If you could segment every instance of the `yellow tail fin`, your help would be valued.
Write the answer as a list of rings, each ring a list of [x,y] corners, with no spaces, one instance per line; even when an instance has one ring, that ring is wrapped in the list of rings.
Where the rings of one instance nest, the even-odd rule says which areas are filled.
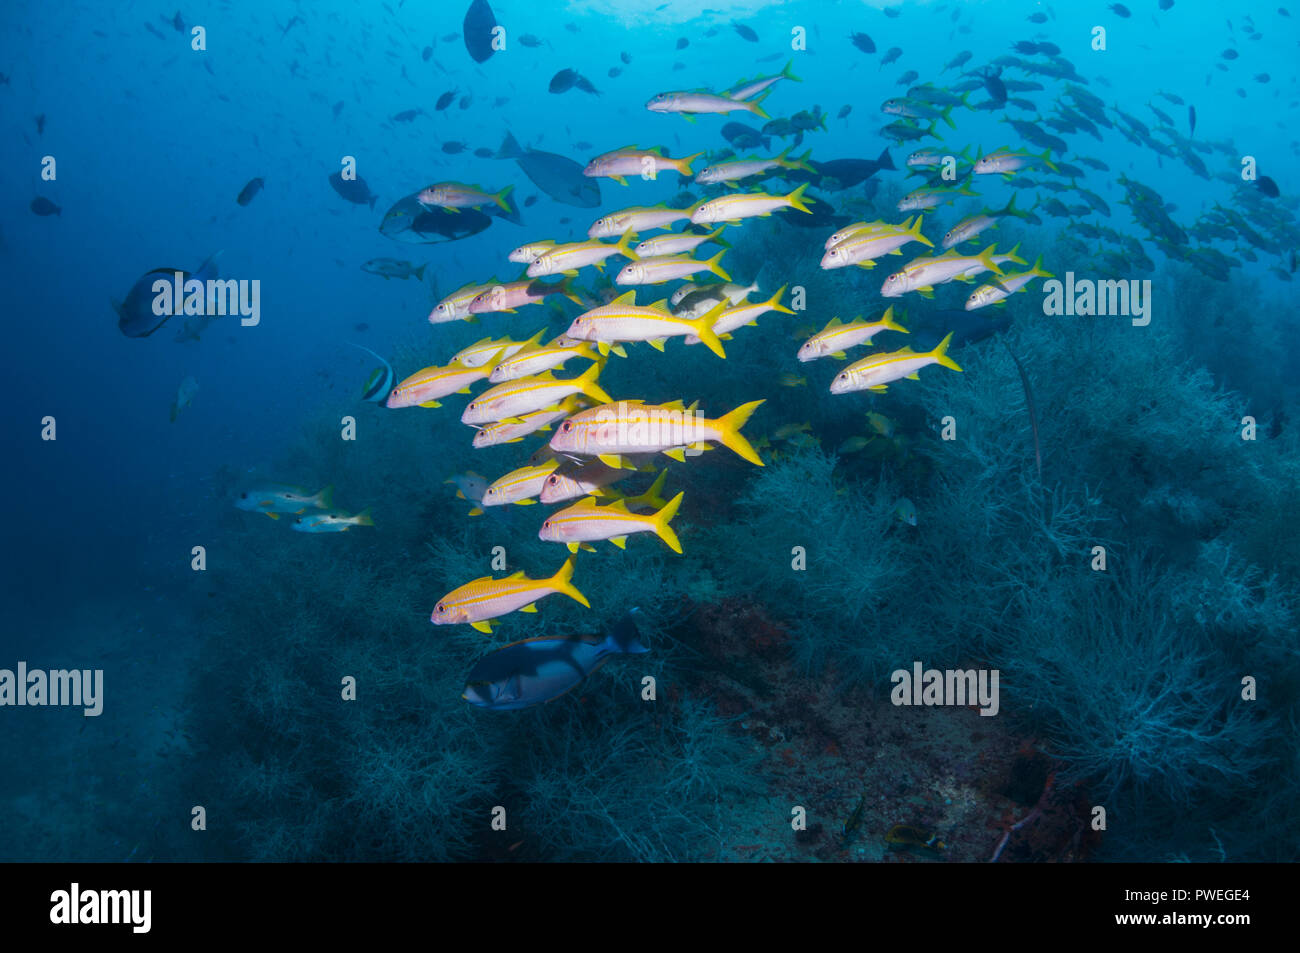
[[[755,99],[739,105],[743,105],[747,110],[764,119],[771,119],[770,115],[762,109],[761,104],[767,97],[771,91],[770,89]]]
[[[551,579],[546,583],[557,592],[568,596],[586,607],[591,608],[589,601],[571,582],[575,561],[575,556],[570,556],[563,565]]]
[[[715,422],[718,432],[718,438],[723,444],[746,460],[759,466],[764,466],[763,462],[747,439],[739,432],[752,414],[765,400],[758,400],[739,406]]]
[[[729,299],[724,298],[704,315],[690,324],[702,343],[724,360],[726,356],[720,341],[713,329],[713,325],[729,304]]]
[[[652,524],[656,533],[671,549],[680,554],[683,552],[680,542],[675,532],[669,524],[676,514],[684,496],[684,492],[680,492],[652,518]]]
[[[704,155],[704,152],[699,152],[676,160],[672,160],[673,167],[682,175],[688,177],[693,176],[692,163],[697,159]]]
[[[931,354],[940,365],[947,367],[953,370],[961,372],[963,369],[947,356],[947,350],[954,334],[951,331],[940,343]]]
[[[731,282],[731,278],[727,272],[722,269],[720,263],[721,259],[725,253],[725,249],[706,261],[710,271],[727,282]]]
[[[768,310],[791,314],[797,313],[789,308],[781,304],[781,298],[788,285],[782,285],[767,303]]]
[[[580,392],[585,394],[606,404],[613,403],[613,399],[597,384],[597,379],[604,365],[603,360],[592,364],[583,374],[573,380]]]
[[[902,326],[894,319],[892,304],[883,315],[881,323],[883,328],[903,333],[910,333],[906,328]]]
[[[790,194],[785,197],[791,206],[806,213],[812,214],[812,210],[807,206],[803,199],[804,195],[810,183],[805,182]]]
[[[909,234],[916,240],[921,242],[930,247],[934,247],[933,242],[924,236],[921,232],[921,227],[923,223],[923,216],[918,214],[913,227],[907,230]]]

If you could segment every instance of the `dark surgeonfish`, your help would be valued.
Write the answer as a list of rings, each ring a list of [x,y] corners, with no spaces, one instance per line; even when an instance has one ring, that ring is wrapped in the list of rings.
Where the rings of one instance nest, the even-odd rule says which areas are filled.
[[[418,199],[418,192],[400,200],[387,211],[379,228],[382,234],[397,241],[408,243],[435,243],[453,241],[469,237],[483,231],[492,224],[492,218],[478,210],[470,208],[456,209],[423,206]]]
[[[372,210],[378,197],[372,193],[364,179],[360,177],[349,179],[343,179],[341,172],[334,172],[329,177],[330,185],[339,196],[354,204],[368,205]]]
[[[264,183],[264,179],[260,177],[255,177],[248,182],[241,190],[237,197],[237,204],[241,206],[247,206],[258,192],[262,190]]]
[[[31,201],[29,207],[32,212],[38,216],[45,217],[53,215],[61,216],[61,208],[47,198],[41,197],[37,197]]]
[[[155,281],[164,280],[171,286],[178,268],[156,268],[137,279],[122,302],[111,302],[113,308],[118,315],[118,327],[125,336],[136,338],[146,337],[152,334],[170,318],[170,314],[154,314],[153,303],[156,297],[153,287]],[[192,279],[207,281],[218,277],[215,253],[205,261],[195,273],[180,272],[182,285]]]
[[[466,48],[473,60],[481,64],[493,55],[493,32],[497,24],[496,18],[487,0],[473,0],[464,18],[462,31]]]
[[[834,191],[855,186],[871,177],[881,170],[895,170],[896,167],[886,147],[877,159],[839,159],[826,161],[808,160],[815,172],[797,169],[789,171],[784,177],[795,182],[812,182],[817,187]]]
[[[633,616],[635,609],[617,622],[603,638],[596,636],[548,636],[529,639],[507,645],[479,659],[469,673],[463,697],[470,705],[493,710],[517,710],[532,707],[558,698],[577,687],[613,654],[645,654],[650,650],[641,644]]]
[[[394,371],[390,364],[369,348],[360,345],[350,344],[354,347],[366,352],[379,361],[382,367],[375,369],[367,380],[361,396],[363,400],[385,405],[389,394],[396,385],[397,379]]]
[[[539,150],[522,148],[512,134],[508,133],[496,157],[500,159],[514,158],[520,168],[536,186],[559,202],[579,207],[590,208],[598,206],[601,200],[598,180],[584,176],[584,166],[564,156]]]

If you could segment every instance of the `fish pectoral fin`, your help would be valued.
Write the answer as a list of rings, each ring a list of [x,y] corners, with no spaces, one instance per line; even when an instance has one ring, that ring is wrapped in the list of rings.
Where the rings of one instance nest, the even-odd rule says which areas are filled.
[[[476,506],[469,511],[468,515],[472,517],[472,516],[476,516],[483,515],[484,510]]]
[[[872,260],[867,260],[854,263],[859,267],[869,270],[875,268],[875,262]]]
[[[918,380],[920,379],[918,371],[911,374],[907,375],[906,379],[913,380]]]
[[[883,385],[877,385],[866,388],[872,392],[879,393],[883,393],[887,391],[887,386]]]
[[[623,176],[609,176],[612,180],[625,187],[627,184],[626,178]]]
[[[617,454],[600,454],[597,458],[599,461],[609,467],[616,469],[623,468],[624,464],[621,456]]]
[[[626,549],[626,543],[627,537],[625,536],[618,536],[610,537],[609,541],[619,548],[622,549]]]
[[[531,613],[535,613],[538,611],[536,603],[532,603],[525,606],[521,607],[520,612]]]
[[[533,499],[529,498],[530,499],[523,499],[514,501],[515,505],[525,506],[529,505],[533,505],[537,503],[537,501]]]
[[[933,287],[928,286],[915,289],[919,294],[928,299],[930,299],[934,297]]]
[[[841,351],[832,352],[830,356],[835,359],[842,360],[846,359],[847,355],[846,352],[841,350]]]
[[[663,451],[664,455],[677,462],[685,462],[685,453],[684,448],[679,447]]]
[[[627,352],[625,348],[622,344],[609,345],[609,352],[611,352],[622,358],[627,358]]]
[[[439,408],[443,405],[439,401],[435,400],[432,400],[419,404],[420,407],[427,408]]]
[[[648,340],[648,343],[658,351],[663,352],[665,347],[666,338],[657,338]]]
[[[479,621],[471,623],[471,627],[480,632],[487,634],[491,634],[492,628],[490,621]]]

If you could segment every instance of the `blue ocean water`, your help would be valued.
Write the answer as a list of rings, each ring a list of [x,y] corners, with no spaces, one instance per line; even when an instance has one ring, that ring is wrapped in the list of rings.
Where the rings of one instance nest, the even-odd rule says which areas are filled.
[[[468,4],[229,2],[175,10],[144,3],[9,5],[0,14],[0,148],[7,171],[0,257],[8,303],[3,669],[103,669],[103,712],[4,705],[0,855],[8,859],[657,859],[989,860],[999,843],[998,818],[1046,806],[1043,830],[1016,835],[1002,859],[1295,859],[1296,612],[1300,612],[1295,353],[1296,19],[1285,5],[1038,3],[500,3],[490,5],[498,50],[476,63],[463,35]],[[435,325],[426,316],[458,287],[519,278],[506,253],[529,241],[579,242],[600,215],[633,206],[688,206],[729,192],[672,172],[600,183],[598,207],[570,205],[500,153],[507,138],[578,162],[630,145],[699,157],[692,172],[739,157],[812,154],[806,179],[782,169],[735,189],[784,197],[805,181],[819,205],[728,225],[722,267],[758,303],[783,287],[793,314],[767,313],[726,340],[726,360],[676,340],[611,357],[599,380],[612,399],[699,402],[709,418],[763,399],[744,431],[767,465],[760,470],[723,447],[666,464],[683,556],[645,534],[577,553],[574,582],[592,608],[557,595],[487,633],[429,624],[440,598],[482,575],[550,577],[569,553],[537,536],[550,506],[497,506],[473,518],[446,480],[471,470],[491,481],[524,464],[549,435],[475,451],[456,395],[439,408],[389,408],[359,398],[382,355],[400,380],[484,337],[559,336],[579,313],[610,298],[622,257],[573,278],[581,300]],[[884,299],[881,282],[930,249],[916,243],[868,268],[819,268],[829,234],[854,221],[903,224],[905,194],[965,182],[974,194],[924,212],[933,245],[962,218],[1015,201],[1035,218],[1008,217],[960,251],[1010,250],[1061,279],[1147,281],[1150,316],[1047,314],[1041,278],[999,308],[963,310],[984,277]],[[518,639],[604,634],[634,605],[650,653],[611,660],[565,696],[521,711],[481,711],[460,697],[476,661]],[[185,341],[178,316],[145,338],[123,335],[113,306],[151,269],[194,271],[214,253],[222,277],[260,283],[260,323],[222,316]],[[882,392],[829,393],[840,360],[798,361],[799,344],[834,318],[877,320],[891,303],[911,337],[887,333],[870,353],[932,348],[951,330],[959,373],[934,365]],[[413,244],[380,232],[386,210],[434,182],[512,189],[519,216],[457,241]],[[892,674],[914,666],[1001,672],[999,713],[891,703]],[[334,491],[339,508],[375,519],[342,533],[302,533],[234,503],[274,483]],[[775,82],[756,115],[656,114],[645,104],[665,90],[724,91],[789,64],[798,79]],[[1013,176],[971,174],[970,161],[1001,149],[1042,154],[1009,119],[1061,140],[1075,176],[1032,165]],[[883,102],[943,113],[935,92],[967,97],[943,117],[887,132]],[[923,148],[958,158],[959,179],[930,182],[905,160]],[[351,156],[376,203],[348,203],[329,184]],[[386,278],[361,266],[385,257],[424,267],[423,278]],[[896,168],[828,174],[814,164],[881,157]],[[738,148],[722,134],[729,121],[753,127],[759,141]],[[595,89],[547,90],[566,68]],[[635,289],[641,305],[665,297],[677,283]],[[205,833],[191,828],[195,804],[212,818]],[[506,805],[508,830],[491,827],[493,806]]]

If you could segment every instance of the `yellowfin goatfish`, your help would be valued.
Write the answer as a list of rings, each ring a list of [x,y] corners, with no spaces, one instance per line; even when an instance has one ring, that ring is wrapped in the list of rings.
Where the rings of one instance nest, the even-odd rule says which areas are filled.
[[[1005,275],[998,279],[996,283],[982,285],[969,297],[964,308],[969,311],[993,305],[1004,305],[1007,297],[1021,290],[1036,277],[1051,278],[1056,276],[1042,269],[1042,259],[1040,255],[1030,271],[1013,275]]]
[[[580,685],[614,654],[642,654],[649,651],[640,641],[631,612],[613,626],[603,639],[596,637],[544,636],[512,643],[490,653],[476,662],[469,672],[462,698],[475,707],[497,711],[525,709],[557,699]]]
[[[975,162],[973,170],[975,174],[1001,174],[1010,175],[1020,170],[1041,164],[1053,171],[1057,171],[1057,166],[1051,161],[1049,149],[1038,155],[1030,153],[1001,149],[981,157]]]
[[[485,507],[511,504],[522,505],[532,505],[536,502],[533,498],[539,495],[546,479],[560,464],[560,460],[552,459],[543,463],[526,465],[508,473],[489,484],[484,493],[482,502]]]
[[[627,185],[626,176],[644,176],[652,178],[662,171],[671,169],[686,177],[692,176],[692,163],[704,153],[702,152],[674,160],[664,154],[662,146],[642,151],[634,146],[627,146],[598,156],[591,160],[583,170],[584,176],[610,178],[622,185]]]
[[[623,267],[615,278],[615,284],[624,285],[658,284],[678,280],[707,270],[726,281],[730,281],[730,275],[722,269],[720,262],[726,251],[725,249],[710,259],[702,260],[682,255],[656,257],[635,261]]]
[[[457,393],[469,393],[469,385],[487,378],[495,364],[495,359],[490,359],[487,363],[471,368],[455,365],[427,367],[399,382],[390,394],[386,406],[391,409],[419,406],[426,408],[437,408],[442,406],[438,399]]]
[[[507,337],[495,341],[490,338],[485,338],[468,346],[455,354],[448,363],[451,365],[457,365],[468,368],[480,367],[495,358],[502,360],[537,342],[545,332],[544,328],[527,341],[516,342]]]
[[[766,77],[757,77],[751,80],[742,80],[730,89],[724,94],[735,101],[745,101],[762,92],[781,80],[786,79],[798,82],[803,81],[791,71],[792,60],[788,60],[780,73]]]
[[[567,277],[557,283],[548,283],[532,279],[521,280],[496,285],[472,299],[468,309],[470,314],[493,313],[498,312],[513,313],[520,307],[543,302],[547,296],[559,294],[579,304],[583,301],[570,287],[571,278]]]
[[[913,219],[906,220],[902,226],[880,226],[854,232],[826,250],[820,262],[821,269],[828,270],[855,265],[865,268],[874,268],[874,260],[888,254],[900,254],[902,246],[915,241],[933,247],[933,243],[921,233],[922,217],[917,215],[913,226]]]
[[[345,532],[356,526],[374,526],[369,510],[369,508],[353,516],[338,512],[329,512],[317,514],[309,514],[297,517],[290,528],[296,531],[310,533],[322,533]]]
[[[502,444],[520,442],[526,436],[534,432],[549,430],[551,424],[591,405],[591,401],[579,395],[571,395],[558,405],[514,418],[485,425],[476,432],[472,442],[474,448],[479,449]]]
[[[481,577],[450,592],[437,603],[431,616],[432,623],[438,625],[467,623],[477,630],[486,633],[491,633],[491,620],[515,611],[535,612],[537,601],[551,594],[562,593],[590,609],[590,604],[586,598],[571,582],[575,558],[571,555],[554,576],[547,579],[529,579],[521,571],[500,580],[489,576]]]
[[[658,94],[646,103],[646,109],[652,112],[681,114],[690,121],[697,114],[725,114],[735,111],[747,111],[766,120],[772,118],[761,108],[761,102],[770,94],[770,90],[752,101],[740,101],[704,91],[672,91]]]
[[[903,197],[897,204],[898,211],[902,212],[932,209],[941,204],[950,203],[961,197],[975,196],[975,192],[964,185],[957,188],[947,188],[925,187],[917,189]]]
[[[756,324],[758,317],[772,311],[791,314],[795,312],[781,304],[780,300],[786,288],[782,286],[771,298],[763,302],[749,303],[728,307],[729,298],[719,303],[726,308],[713,321],[713,332],[720,337],[730,337],[731,333],[744,326]],[[700,339],[696,334],[686,338],[686,345],[698,344]]]
[[[598,460],[580,462],[567,461],[546,478],[539,497],[540,502],[548,504],[561,502],[581,496],[602,496],[616,492],[604,488],[634,475],[638,471],[622,467],[611,467]],[[668,471],[664,470],[646,496],[653,495]],[[653,464],[648,467],[653,470]]]
[[[708,419],[686,410],[679,405],[649,405],[642,402],[625,400],[585,410],[571,417],[558,426],[549,444],[554,452],[596,457],[609,466],[624,466],[623,455],[662,452],[675,459],[684,459],[684,448],[704,443],[721,443],[748,461],[760,466],[764,464],[740,430],[763,400],[746,403],[720,418]]]
[[[501,283],[494,279],[486,283],[469,283],[447,296],[434,306],[428,317],[428,321],[434,324],[462,320],[476,320],[469,311],[470,304],[479,295]]]
[[[1013,195],[1005,208],[997,211],[988,210],[976,215],[970,216],[962,220],[945,234],[942,243],[942,248],[946,250],[968,241],[973,240],[985,230],[996,227],[998,218],[1009,216],[1024,218],[1031,213],[1018,210],[1015,206],[1015,196]]]
[[[632,233],[624,233],[615,244],[610,244],[595,240],[554,246],[546,250],[527,267],[526,275],[531,278],[561,273],[568,275],[576,275],[581,267],[592,265],[602,271],[605,259],[616,254],[635,260],[637,256],[630,246]]]
[[[913,352],[910,347],[891,353],[872,355],[848,366],[837,375],[830,386],[831,394],[841,394],[870,389],[876,393],[885,392],[887,384],[902,379],[919,379],[919,370],[932,364],[938,364],[956,371],[963,370],[946,353],[953,335],[949,333],[933,351],[920,354]]]
[[[772,212],[784,208],[794,208],[810,214],[814,214],[802,199],[809,183],[804,183],[786,196],[775,196],[762,193],[740,193],[722,196],[702,203],[694,209],[690,220],[695,224],[705,224],[740,221],[746,218],[770,216]]]
[[[824,249],[828,250],[851,237],[859,234],[895,230],[901,227],[888,224],[881,220],[877,220],[873,222],[856,222],[849,225],[832,234],[824,244]],[[908,219],[901,228],[910,228],[911,219]]]
[[[750,177],[763,174],[778,168],[789,170],[800,169],[816,174],[816,171],[807,163],[811,155],[811,149],[801,158],[787,159],[792,146],[787,148],[776,157],[766,159],[758,158],[733,160],[707,167],[695,177],[695,181],[700,184],[715,184],[735,182]]]
[[[910,333],[895,321],[892,305],[885,312],[879,322],[868,322],[858,319],[845,323],[835,316],[823,329],[803,343],[798,353],[799,362],[807,362],[830,356],[837,359],[843,359],[848,349],[872,340],[877,333],[887,330],[903,333]]]
[[[714,321],[723,311],[723,304],[719,303],[713,310],[697,320],[687,320],[666,311],[663,300],[647,306],[636,306],[634,291],[629,291],[611,303],[590,310],[575,318],[565,333],[567,338],[598,342],[602,354],[608,354],[611,344],[627,342],[649,342],[662,351],[666,338],[691,334],[697,334],[716,355],[725,358],[725,354],[712,326]]]
[[[315,494],[308,494],[300,488],[281,485],[272,485],[257,488],[241,493],[235,504],[241,510],[264,513],[278,520],[280,514],[289,513],[300,514],[309,509],[330,510],[333,506],[333,486],[328,486]]]
[[[890,275],[883,284],[881,294],[885,297],[897,297],[909,291],[916,291],[926,297],[933,297],[933,286],[955,280],[969,280],[972,269],[987,270],[999,275],[1004,273],[991,256],[996,247],[991,245],[979,254],[972,256],[963,256],[948,252],[941,256],[915,259],[900,271]]]
[[[511,262],[525,264],[530,264],[546,250],[552,247],[557,243],[552,240],[542,240],[521,245],[510,252],[507,259]]]
[[[557,379],[549,371],[543,374],[501,383],[483,393],[469,403],[461,418],[463,423],[474,425],[505,420],[550,407],[572,394],[581,393],[607,404],[613,400],[596,384],[602,363],[595,363],[587,371],[575,378]]]
[[[689,220],[691,216],[691,209],[675,209],[664,206],[641,207],[637,206],[620,210],[601,217],[594,222],[588,230],[588,237],[594,239],[619,237],[628,232],[636,233],[653,229],[669,229],[678,221]]]
[[[494,384],[535,375],[561,366],[574,357],[596,360],[600,357],[585,341],[570,342],[562,334],[546,346],[534,344],[502,359],[493,370],[488,379]]]
[[[588,497],[553,514],[544,521],[539,532],[539,539],[546,541],[566,543],[575,553],[581,543],[608,540],[621,548],[625,548],[627,536],[641,532],[654,532],[676,553],[683,553],[676,532],[668,525],[677,512],[684,494],[680,492],[656,513],[645,515],[632,513],[624,500],[617,500],[602,507],[595,498]]]
[[[658,236],[644,240],[635,247],[636,254],[641,258],[652,257],[659,257],[690,253],[701,244],[711,241],[724,247],[730,247],[720,236],[725,226],[721,226],[710,233],[681,232]]]
[[[509,185],[495,193],[488,193],[480,187],[456,182],[445,182],[432,185],[420,191],[417,196],[417,201],[422,205],[428,207],[439,207],[453,210],[490,205],[498,206],[504,211],[511,214],[514,210],[505,199],[515,186]]]

